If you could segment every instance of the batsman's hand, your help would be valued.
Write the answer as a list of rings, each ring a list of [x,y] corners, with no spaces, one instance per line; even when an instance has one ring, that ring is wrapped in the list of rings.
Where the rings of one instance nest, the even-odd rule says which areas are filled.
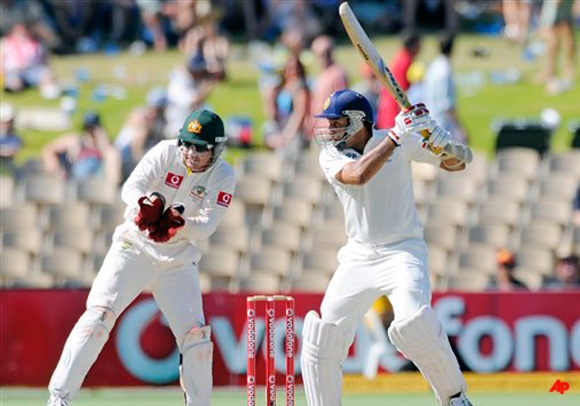
[[[148,237],[149,238],[158,243],[162,243],[167,242],[173,238],[176,234],[185,224],[185,220],[182,216],[185,208],[182,204],[173,204],[166,209],[157,223],[149,229],[150,231]]]
[[[446,146],[450,143],[451,139],[451,134],[447,131],[440,127],[441,126],[436,125],[430,132],[429,138],[422,143],[422,147],[428,149],[436,155],[441,155]]]
[[[142,196],[138,201],[138,211],[136,216],[134,219],[135,224],[138,226],[139,230],[144,231],[158,222],[162,215],[165,204],[165,198],[159,193],[155,192],[148,196]]]
[[[395,127],[389,132],[389,136],[398,147],[408,135],[412,133],[420,133],[425,130],[431,131],[436,125],[433,119],[429,116],[429,112],[426,108],[424,104],[420,104],[414,105],[400,112],[395,118]]]

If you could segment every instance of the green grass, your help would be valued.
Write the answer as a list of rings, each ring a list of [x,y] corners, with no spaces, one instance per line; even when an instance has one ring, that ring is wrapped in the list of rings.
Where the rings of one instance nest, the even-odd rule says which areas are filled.
[[[128,389],[82,390],[73,403],[74,406],[176,406],[183,405],[181,392],[176,388],[166,389]],[[540,393],[529,394],[517,393],[477,393],[472,395],[471,399],[476,406],[577,406],[580,402],[580,394],[576,393],[572,394]],[[437,402],[432,394],[391,394],[389,395],[345,395],[343,402],[343,406],[411,406],[434,406]],[[47,394],[46,390],[12,389],[2,388],[0,392],[0,406],[36,406],[45,404]],[[212,406],[240,406],[246,404],[245,394],[238,390],[220,390],[213,393],[212,400]],[[297,406],[306,406],[305,396],[300,391],[296,400]],[[281,396],[278,400],[279,405],[285,405],[285,399]],[[264,398],[259,398],[256,405],[264,405]]]
[[[570,120],[577,119],[580,108],[580,83],[577,82],[573,90],[556,96],[547,96],[542,86],[532,83],[532,78],[543,68],[543,57],[532,63],[524,61],[520,56],[521,50],[501,38],[464,35],[459,38],[453,60],[455,70],[457,74],[479,71],[486,75],[496,70],[504,70],[515,66],[522,72],[522,80],[515,85],[503,86],[488,85],[475,94],[459,94],[459,113],[471,137],[471,143],[474,148],[488,153],[492,152],[494,140],[491,124],[495,118],[538,118],[543,108],[550,107],[559,111],[562,117],[562,123],[553,136],[553,148],[558,151],[568,147],[571,136],[566,126]],[[59,80],[73,81],[77,69],[89,69],[92,79],[80,87],[79,107],[74,120],[77,129],[83,111],[94,107],[103,113],[104,123],[112,138],[116,137],[126,117],[133,107],[143,104],[148,90],[155,85],[165,85],[170,70],[181,62],[182,56],[174,50],[163,54],[152,52],[139,56],[122,53],[112,57],[102,55],[53,57],[52,62]],[[251,116],[259,130],[264,118],[262,104],[257,84],[258,71],[254,61],[249,60],[244,47],[235,45],[228,67],[229,80],[220,86],[211,94],[209,102],[224,117],[240,114]],[[26,145],[18,158],[20,162],[31,156],[38,154],[42,147],[59,134],[27,130],[22,133]],[[99,105],[91,100],[91,91],[98,83],[121,84],[127,88],[128,96],[126,100],[108,99]],[[361,60],[351,45],[344,42],[337,49],[337,60],[349,71],[352,83],[359,81]],[[59,106],[59,101],[46,101],[41,99],[36,90],[31,90],[15,95],[0,93],[1,101],[9,101],[18,106]],[[399,38],[393,36],[372,38],[387,61],[399,46]],[[424,39],[419,59],[427,64],[436,53],[436,37],[428,37]],[[484,47],[491,52],[488,58],[476,58],[471,55],[472,49],[477,46]],[[319,70],[314,62],[307,65],[307,72],[315,75]],[[125,78],[115,75],[120,69],[126,72]],[[238,152],[230,150],[230,157]]]

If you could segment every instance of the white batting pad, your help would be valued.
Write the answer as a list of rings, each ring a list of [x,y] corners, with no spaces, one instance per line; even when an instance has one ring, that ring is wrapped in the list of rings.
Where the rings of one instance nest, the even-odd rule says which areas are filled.
[[[463,377],[446,335],[432,308],[428,306],[423,306],[414,314],[402,320],[393,322],[388,330],[388,334],[391,341],[404,356],[415,363],[434,391],[441,405],[447,405],[450,397],[466,390],[466,384]]]
[[[49,385],[49,391],[53,394],[66,400],[71,400],[79,390],[90,368],[96,360],[108,338],[116,319],[115,315],[111,310],[100,307],[91,307],[84,312],[75,325],[66,342],[58,364],[51,378]]]
[[[321,320],[315,311],[310,311],[305,318],[303,329],[301,360],[302,373],[308,406],[341,406],[342,371],[341,364],[346,355],[344,335],[337,325]]]
[[[185,337],[182,347],[182,364],[180,368],[180,382],[182,387],[186,394],[187,406],[210,406],[211,394],[213,381],[212,378],[213,344],[211,341],[211,331],[210,326],[192,328]]]

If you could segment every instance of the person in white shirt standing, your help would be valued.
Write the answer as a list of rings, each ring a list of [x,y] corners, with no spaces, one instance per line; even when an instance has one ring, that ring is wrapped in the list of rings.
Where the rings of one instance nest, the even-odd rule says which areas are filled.
[[[67,406],[78,391],[86,375],[102,349],[117,318],[139,293],[149,286],[176,339],[181,355],[180,375],[187,406],[209,406],[212,384],[212,361],[213,347],[210,338],[210,328],[204,317],[197,265],[201,257],[196,241],[207,238],[214,232],[231,201],[235,187],[235,175],[232,167],[220,157],[226,141],[223,123],[219,116],[206,110],[198,110],[187,116],[177,140],[166,140],[159,143],[144,156],[123,186],[122,198],[127,205],[125,220],[115,231],[112,245],[94,282],[87,300],[87,309],[77,322],[65,344],[63,352],[49,384],[50,397],[48,406]]]
[[[337,406],[341,404],[342,364],[354,339],[356,327],[365,313],[381,295],[387,296],[393,307],[395,317],[388,331],[390,340],[404,356],[415,363],[431,386],[442,406],[473,406],[465,395],[466,385],[446,335],[431,306],[431,291],[427,265],[427,248],[423,238],[423,229],[416,212],[412,184],[411,161],[430,163],[448,171],[463,170],[473,157],[469,148],[449,139],[449,134],[434,122],[422,103],[398,113],[395,127],[390,130],[374,130],[370,104],[361,94],[348,90],[334,92],[325,103],[319,117],[328,119],[328,127],[316,129],[315,136],[321,146],[320,163],[328,181],[343,205],[348,243],[338,251],[339,265],[328,286],[318,315],[317,311],[309,311],[304,321],[301,362],[304,384],[309,406]],[[426,142],[420,135],[421,130],[429,130],[432,134]],[[454,153],[431,153],[444,149]]]

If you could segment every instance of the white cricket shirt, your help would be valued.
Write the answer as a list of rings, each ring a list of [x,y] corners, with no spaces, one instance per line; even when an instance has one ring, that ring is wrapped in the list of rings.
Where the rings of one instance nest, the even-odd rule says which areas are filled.
[[[340,152],[335,148],[322,149],[319,159],[320,164],[328,180],[343,206],[346,230],[349,240],[364,244],[377,245],[385,245],[411,238],[423,238],[423,228],[417,214],[412,185],[411,161],[424,162],[439,166],[440,161],[438,157],[421,147],[422,139],[419,134],[412,134],[405,139],[400,147],[396,148],[390,158],[366,185],[350,185],[339,182],[334,176],[348,163],[355,161],[362,156],[352,148]],[[387,136],[388,130],[375,130],[363,153],[367,153],[376,146]]]
[[[235,189],[235,174],[232,167],[221,158],[207,171],[199,173],[190,173],[183,162],[182,154],[176,140],[166,140],[159,143],[148,152],[138,164],[125,183],[122,190],[122,199],[128,206],[125,215],[125,222],[116,229],[114,239],[121,238],[135,243],[153,257],[161,261],[170,261],[197,262],[202,256],[195,242],[207,238],[216,230],[220,219],[231,202]],[[176,236],[167,243],[156,243],[147,237],[147,231],[143,232],[133,223],[137,212],[139,198],[154,192],[160,193],[165,197],[166,207],[175,203],[182,203],[185,207],[184,217],[186,221],[185,226],[177,232]]]

